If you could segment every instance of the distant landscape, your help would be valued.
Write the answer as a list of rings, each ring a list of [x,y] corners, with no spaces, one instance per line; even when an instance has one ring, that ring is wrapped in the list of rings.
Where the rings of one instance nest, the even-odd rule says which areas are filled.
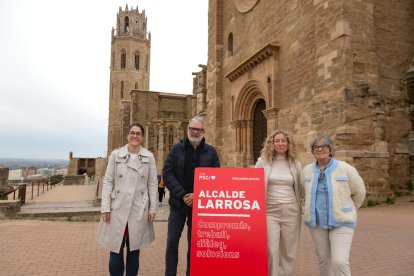
[[[69,162],[69,160],[57,159],[30,159],[10,158],[0,158],[0,166],[7,167],[10,169],[15,169],[33,167],[36,169],[43,168],[50,168],[67,167]]]

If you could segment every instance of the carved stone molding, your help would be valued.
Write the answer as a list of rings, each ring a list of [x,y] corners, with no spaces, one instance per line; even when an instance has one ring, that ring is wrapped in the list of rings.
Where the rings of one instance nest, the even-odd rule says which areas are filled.
[[[225,77],[229,79],[231,82],[235,80],[258,65],[263,62],[270,57],[274,56],[277,52],[279,47],[276,43],[270,43],[249,58],[243,62],[236,68],[232,70]]]
[[[237,10],[241,13],[245,13],[251,10],[259,1],[260,0],[233,0],[235,6]]]
[[[231,121],[231,124],[230,122],[232,128],[239,128],[243,127],[244,128],[248,126],[248,120],[233,120],[235,121]]]
[[[266,109],[262,111],[262,112],[267,120],[274,118],[277,118],[279,110],[281,109],[278,108],[268,108],[270,109]]]

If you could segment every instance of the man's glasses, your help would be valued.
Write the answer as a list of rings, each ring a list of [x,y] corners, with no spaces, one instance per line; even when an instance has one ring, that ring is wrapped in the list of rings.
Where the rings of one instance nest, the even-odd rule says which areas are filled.
[[[192,132],[195,132],[200,133],[204,131],[204,129],[202,128],[198,128],[188,127],[188,130]]]
[[[321,145],[319,146],[315,145],[313,146],[313,150],[320,150],[324,151],[328,149],[329,147],[328,145],[324,144],[325,145]]]
[[[129,134],[130,136],[137,137],[143,136],[143,133],[139,132],[130,131]]]

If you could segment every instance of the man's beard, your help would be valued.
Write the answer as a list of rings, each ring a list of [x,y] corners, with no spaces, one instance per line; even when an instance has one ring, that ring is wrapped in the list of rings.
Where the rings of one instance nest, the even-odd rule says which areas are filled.
[[[200,143],[203,137],[202,136],[198,137],[188,136],[188,138],[191,143],[198,144]]]

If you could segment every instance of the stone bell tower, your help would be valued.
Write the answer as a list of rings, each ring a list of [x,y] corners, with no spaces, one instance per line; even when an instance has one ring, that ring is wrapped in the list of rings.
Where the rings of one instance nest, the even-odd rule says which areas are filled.
[[[112,28],[111,39],[110,89],[109,98],[108,142],[108,155],[113,150],[126,144],[126,138],[131,117],[130,110],[131,97],[130,93],[132,89],[145,90],[149,90],[151,34],[147,32],[147,18],[144,10],[140,13],[137,7],[129,10],[127,4],[124,11],[120,6],[117,16],[117,21],[116,28]]]

